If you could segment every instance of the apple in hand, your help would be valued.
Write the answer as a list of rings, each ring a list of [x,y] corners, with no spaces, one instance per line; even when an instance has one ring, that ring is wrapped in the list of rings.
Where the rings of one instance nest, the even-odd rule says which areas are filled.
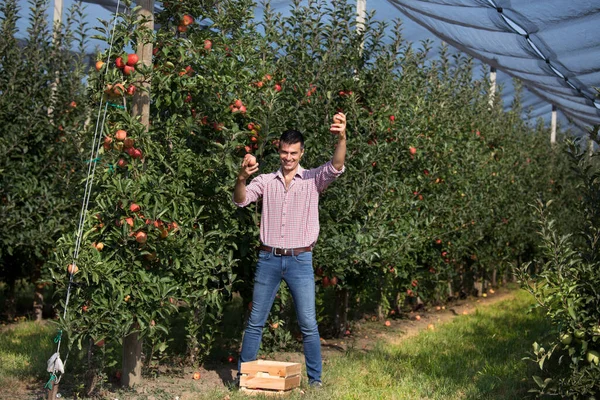
[[[256,162],[256,157],[251,154],[248,153],[244,158],[246,161],[247,159],[247,166],[251,167],[255,165],[256,165],[257,161]]]

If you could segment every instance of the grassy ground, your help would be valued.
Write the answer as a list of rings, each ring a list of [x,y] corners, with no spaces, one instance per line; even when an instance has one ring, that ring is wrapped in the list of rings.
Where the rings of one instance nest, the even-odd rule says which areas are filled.
[[[531,385],[532,365],[521,360],[531,348],[531,344],[545,335],[550,329],[542,315],[527,312],[533,301],[526,292],[516,291],[504,301],[482,307],[467,315],[458,315],[450,322],[436,325],[435,330],[427,330],[403,340],[386,336],[381,336],[376,345],[366,350],[354,347],[339,355],[328,355],[324,364],[324,387],[318,391],[306,389],[292,393],[287,399],[477,399],[522,399]],[[52,352],[52,341],[47,339],[55,333],[52,327],[41,328],[34,324],[24,323],[18,325],[9,332],[5,331],[0,336],[0,388],[45,369],[45,361]],[[209,387],[201,382],[163,377],[163,382],[147,382],[148,386],[135,392],[119,391],[108,393],[106,398],[131,399],[190,399],[241,399],[247,397],[234,389],[223,387]]]
[[[57,331],[55,325],[47,323],[41,324],[33,322],[22,322],[2,328],[0,335],[0,389],[0,398],[23,398],[21,390],[22,386],[38,385],[42,380],[47,379],[46,366],[47,361],[55,350],[55,345],[52,340]]]
[[[433,399],[447,400],[458,399],[523,399],[532,382],[527,380],[533,370],[531,365],[521,360],[531,348],[532,343],[545,335],[550,328],[540,314],[526,312],[532,303],[531,296],[519,290],[513,298],[478,310],[473,315],[459,316],[449,323],[441,325],[433,331],[426,331],[395,346],[381,340],[372,351],[351,350],[343,356],[329,359],[324,371],[325,387],[318,392],[307,390],[305,394],[297,393],[289,397],[293,399]],[[207,399],[223,399],[225,394],[216,391],[200,398]],[[230,394],[231,399],[245,398],[242,394],[235,392]]]

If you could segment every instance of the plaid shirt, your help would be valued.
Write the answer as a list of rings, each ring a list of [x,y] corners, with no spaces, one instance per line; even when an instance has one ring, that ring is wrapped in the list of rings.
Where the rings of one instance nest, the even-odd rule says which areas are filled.
[[[260,240],[265,245],[282,248],[292,248],[313,246],[317,240],[320,229],[318,211],[319,194],[345,170],[345,166],[338,172],[330,161],[315,169],[305,170],[299,164],[296,173],[287,190],[281,168],[277,172],[259,175],[246,186],[246,197],[244,202],[240,203],[234,202],[238,207],[244,207],[262,197],[263,201],[260,229]]]

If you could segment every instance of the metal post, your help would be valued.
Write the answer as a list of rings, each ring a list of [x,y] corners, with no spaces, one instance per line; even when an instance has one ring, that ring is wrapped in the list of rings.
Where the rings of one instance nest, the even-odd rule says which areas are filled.
[[[557,118],[557,107],[554,105],[552,105],[551,124],[551,138],[550,140],[552,144],[556,143],[556,138]]]
[[[489,102],[489,106],[492,107],[494,103],[495,94],[496,88],[496,82],[497,76],[495,67],[490,67],[490,85]]]
[[[59,45],[57,39],[61,28],[62,23],[63,5],[63,0],[54,0],[53,25],[53,41],[55,46]],[[59,76],[59,71],[55,71],[55,79],[53,83],[52,81],[51,87],[50,102],[47,111],[47,115],[51,117],[53,113],[54,109],[54,105],[56,101],[56,93],[58,85],[60,81]]]
[[[54,8],[53,19],[54,23],[53,36],[55,40],[58,34],[58,30],[61,23],[62,23],[63,5],[63,0],[55,0],[54,3]]]
[[[357,0],[357,15],[356,20],[357,24],[356,29],[358,34],[362,33],[364,30],[364,25],[366,18],[366,0]],[[361,56],[364,46],[364,40],[361,40],[360,46],[360,50]]]

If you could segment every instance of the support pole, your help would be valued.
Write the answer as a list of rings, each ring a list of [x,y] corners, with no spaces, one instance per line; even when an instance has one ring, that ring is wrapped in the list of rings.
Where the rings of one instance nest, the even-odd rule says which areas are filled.
[[[495,98],[496,86],[497,75],[495,67],[490,67],[490,83],[489,102],[489,106],[493,108]]]
[[[58,44],[58,37],[62,24],[63,4],[63,0],[54,0],[53,21],[53,41],[55,48]],[[51,89],[50,100],[47,112],[48,116],[52,116],[54,109],[54,105],[56,101],[56,93],[59,82],[59,71],[55,71],[55,79],[51,85]],[[54,51],[59,51],[56,47]]]
[[[154,21],[153,16],[154,0],[138,0],[137,4],[141,7],[138,12],[139,18],[149,18],[149,21],[142,25],[147,29],[149,33],[146,37],[145,41],[137,45],[136,53],[140,62],[146,66],[152,66],[152,58],[153,44],[151,40],[152,37],[150,33],[154,31]],[[141,116],[140,122],[148,129],[149,125],[150,95],[150,81],[143,81],[138,84],[145,90],[137,90],[134,96],[132,111],[133,116]]]
[[[556,138],[557,118],[557,107],[554,105],[552,105],[551,124],[551,137],[550,141],[552,145],[556,143]]]
[[[361,34],[364,30],[364,25],[366,18],[366,0],[357,0],[357,4],[356,13],[357,14],[356,21],[357,25],[356,26],[357,33]],[[360,44],[360,50],[361,54],[364,47],[364,39]]]
[[[62,22],[63,6],[63,0],[54,0],[53,20],[54,22],[53,37],[55,41],[57,36],[58,35],[58,31],[59,27]]]
[[[131,326],[134,332],[123,338],[123,352],[122,359],[123,361],[122,386],[130,388],[142,383],[142,341],[139,337],[138,331],[139,327],[135,323]],[[141,6],[137,12],[140,19],[149,19],[142,26],[148,33],[137,45],[136,53],[139,58],[139,62],[149,67],[152,63],[152,52],[153,48],[152,37],[152,33],[154,29],[154,17],[153,19],[154,0],[138,0],[136,5]],[[150,95],[151,82],[145,80],[137,83],[144,90],[136,90],[133,100],[132,111],[132,117],[140,117],[140,121],[148,131],[149,127]]]

